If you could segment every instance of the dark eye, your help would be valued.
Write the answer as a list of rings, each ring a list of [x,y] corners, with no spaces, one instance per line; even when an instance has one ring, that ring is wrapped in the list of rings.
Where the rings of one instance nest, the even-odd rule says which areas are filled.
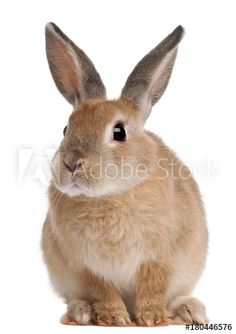
[[[67,126],[66,126],[63,131],[63,132],[64,137],[67,129]]]
[[[126,137],[126,132],[124,128],[123,124],[119,123],[117,124],[116,124],[113,130],[113,139],[117,141],[125,141]]]

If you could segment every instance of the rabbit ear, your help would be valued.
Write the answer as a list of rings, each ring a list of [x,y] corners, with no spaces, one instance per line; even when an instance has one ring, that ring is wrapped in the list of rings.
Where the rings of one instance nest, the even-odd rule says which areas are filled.
[[[105,88],[98,73],[93,64],[86,54],[71,41],[54,23],[48,23],[46,26],[46,50],[49,66],[54,80],[57,87],[62,94],[71,104],[76,105],[81,102],[89,99],[98,98],[104,98],[106,94]]]
[[[141,110],[143,121],[147,118],[151,110],[151,107],[160,99],[166,88],[170,78],[175,60],[176,57],[178,44],[183,36],[184,31],[182,26],[179,26],[157,46],[140,61],[129,76],[123,89],[121,95],[121,97],[132,101],[137,109]]]

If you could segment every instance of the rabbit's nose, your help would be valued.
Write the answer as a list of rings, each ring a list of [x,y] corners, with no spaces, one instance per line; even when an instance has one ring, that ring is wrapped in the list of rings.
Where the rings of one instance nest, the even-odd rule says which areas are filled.
[[[66,162],[63,159],[63,163],[65,166],[71,173],[75,173],[76,170],[80,170],[82,167],[83,161],[80,159],[79,159],[76,164],[70,165]]]

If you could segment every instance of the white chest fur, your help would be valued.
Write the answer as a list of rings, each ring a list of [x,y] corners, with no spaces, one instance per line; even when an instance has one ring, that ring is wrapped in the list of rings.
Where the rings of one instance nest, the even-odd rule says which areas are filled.
[[[86,253],[84,257],[85,263],[88,268],[95,273],[103,277],[107,281],[111,282],[121,291],[126,291],[130,289],[133,285],[135,277],[137,270],[143,259],[143,255],[144,251],[142,245],[142,240],[138,239],[131,242],[128,242],[130,238],[124,235],[121,240],[97,240],[92,243],[88,241],[86,247]]]
[[[111,282],[121,291],[128,291],[132,288],[137,270],[144,258],[145,248],[142,230],[139,224],[131,219],[122,219],[122,217],[112,217],[108,215],[105,217],[96,218],[88,220],[82,218],[76,228],[73,228],[73,234],[70,233],[69,243],[73,253],[73,266],[79,266],[84,265],[94,273],[102,277],[107,281]]]

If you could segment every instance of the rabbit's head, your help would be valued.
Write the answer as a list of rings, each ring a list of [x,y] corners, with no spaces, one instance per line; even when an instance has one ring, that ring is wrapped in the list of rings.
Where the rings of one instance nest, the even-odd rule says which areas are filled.
[[[168,83],[173,67],[177,52],[177,48],[183,34],[183,29],[180,25],[156,47],[140,61],[129,76],[119,99],[112,101],[106,99],[106,91],[101,79],[92,62],[83,51],[79,48],[53,23],[49,23],[46,27],[46,48],[49,65],[52,75],[58,89],[73,107],[73,111],[64,130],[64,137],[59,148],[54,157],[52,165],[53,183],[60,191],[71,196],[83,195],[93,197],[97,197],[117,193],[121,193],[137,185],[150,176],[156,165],[157,147],[151,134],[144,131],[143,126],[153,106],[162,95]]]

